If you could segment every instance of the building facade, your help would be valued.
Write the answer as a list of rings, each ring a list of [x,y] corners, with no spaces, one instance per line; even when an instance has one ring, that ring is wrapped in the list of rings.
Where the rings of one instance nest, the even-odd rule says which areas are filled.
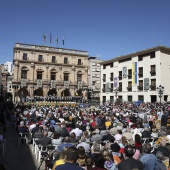
[[[101,74],[100,69],[100,62],[102,62],[102,60],[98,59],[96,58],[98,57],[89,57],[89,68],[88,73],[90,85],[89,83],[89,94],[88,92],[89,96],[88,96],[91,100],[96,101],[100,101],[100,79],[101,75],[99,74]]]
[[[13,58],[13,62],[14,66],[12,86],[13,86],[13,101],[17,101],[24,100],[28,96],[40,96],[44,97],[48,95],[54,95],[58,97],[80,97],[87,98],[85,91],[89,86],[88,79],[88,52],[84,51],[68,49],[58,48],[46,46],[27,44],[16,43],[13,53],[14,53]]]
[[[170,71],[170,48],[162,46],[159,46],[137,52],[131,54],[118,57],[100,63],[101,65],[101,93],[100,100],[104,102],[109,101],[113,102],[118,98],[123,101],[127,101],[131,102],[140,100],[146,102],[157,102],[170,101],[170,83],[169,79]]]

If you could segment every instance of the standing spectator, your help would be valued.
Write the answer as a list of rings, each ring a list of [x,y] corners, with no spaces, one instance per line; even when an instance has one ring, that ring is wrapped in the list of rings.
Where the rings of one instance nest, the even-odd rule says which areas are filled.
[[[166,126],[167,124],[168,117],[167,116],[164,111],[161,119],[161,126]]]

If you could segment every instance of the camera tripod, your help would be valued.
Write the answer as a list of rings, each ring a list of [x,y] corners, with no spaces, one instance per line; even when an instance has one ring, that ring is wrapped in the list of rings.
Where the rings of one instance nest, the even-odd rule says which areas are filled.
[[[47,165],[47,161],[48,163],[52,160],[50,160],[50,155],[46,152],[44,152],[40,155],[42,155],[39,167],[38,166],[38,170],[40,170],[40,169],[42,165],[44,161],[45,163],[45,170],[47,170],[48,166]]]

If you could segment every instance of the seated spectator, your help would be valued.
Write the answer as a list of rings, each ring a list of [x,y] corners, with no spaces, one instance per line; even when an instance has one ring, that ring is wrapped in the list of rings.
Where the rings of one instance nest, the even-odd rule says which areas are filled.
[[[114,136],[115,140],[115,142],[118,142],[119,143],[122,137],[122,130],[117,130],[117,134]]]
[[[40,126],[38,131],[34,133],[33,138],[42,138],[44,136],[43,132],[43,128],[44,127]]]
[[[154,149],[153,153],[156,155],[157,152],[159,151],[163,153],[166,157],[169,157],[170,155],[170,150],[166,147],[166,143],[169,143],[169,139],[168,139],[164,137],[164,138],[161,139],[159,147]]]
[[[93,167],[89,170],[106,170],[108,169],[104,168],[105,160],[103,156],[101,155],[103,154],[96,154],[94,157],[94,167]]]
[[[76,161],[78,157],[78,151],[76,147],[72,146],[73,147],[70,147],[67,149],[66,158],[65,164],[59,165],[54,169],[56,170],[85,170],[74,163],[76,162]]]
[[[67,152],[68,147],[64,147],[66,148],[63,148],[62,152],[58,152],[60,153],[58,160],[57,158],[53,166],[52,170],[56,170],[54,169],[59,165],[61,165],[65,163],[65,159]]]
[[[28,129],[24,124],[23,122],[21,125],[20,123],[20,127],[18,129],[18,133],[28,133]]]
[[[76,138],[80,138],[83,133],[83,131],[79,128],[79,124],[76,124],[75,126],[76,128],[71,130],[70,134],[74,132],[76,134]]]
[[[85,160],[86,156],[84,147],[83,146],[79,146],[78,149],[78,158],[76,162],[80,167],[84,167],[85,165]]]
[[[121,162],[122,156],[120,152],[119,154],[120,148],[119,144],[115,143],[111,145],[112,154],[115,165],[117,165]]]
[[[111,149],[110,145],[111,147],[111,143],[112,145],[115,141],[115,140],[114,136],[110,135],[108,140],[110,141],[106,143],[105,142],[105,147],[103,148],[107,149]]]
[[[65,123],[62,123],[61,126],[61,130],[60,128],[59,133],[61,137],[65,137],[69,136],[69,134],[66,128]]]
[[[64,147],[68,147],[75,146],[71,143],[70,142],[70,138],[68,136],[63,139],[63,144],[62,142],[60,146],[58,146],[58,149],[61,153]]]
[[[131,145],[127,145],[124,150],[124,155],[125,159],[120,163],[118,165],[118,169],[121,170],[126,170],[124,169],[129,170],[136,169],[140,170],[144,170],[144,166],[143,166],[142,162],[138,161],[140,160],[136,160],[133,158],[134,152],[134,147]]]
[[[104,167],[105,168],[108,170],[116,170],[117,168],[113,160],[113,157],[107,149],[104,149],[102,152],[102,156],[103,156],[105,160]]]
[[[90,151],[90,145],[87,141],[86,143],[86,139],[85,136],[82,136],[82,137],[79,144],[78,143],[77,148],[81,146],[84,148],[86,153],[89,153]]]
[[[62,136],[61,138],[58,132],[54,132],[54,135],[52,141],[52,145],[60,145],[62,142]]]
[[[135,137],[135,144],[134,142],[135,147],[141,147],[142,145],[142,143],[140,135],[136,134]]]
[[[156,154],[157,160],[157,168],[156,166],[157,170],[167,170],[167,169],[164,163],[163,162],[165,158],[163,153],[159,151],[158,150]]]
[[[92,145],[91,150],[91,155],[90,155],[93,159],[96,154],[100,154],[100,153],[102,149],[102,145],[100,144],[94,143],[96,144]]]
[[[145,168],[143,169],[148,170],[155,170],[157,165],[157,159],[155,155],[151,153],[151,145],[149,143],[145,143],[142,148],[142,153],[140,159],[140,160],[143,164]]]
[[[151,137],[151,133],[150,133],[148,128],[145,127],[143,132],[142,133],[142,138],[150,138]]]
[[[44,136],[41,138],[39,138],[36,142],[35,140],[36,144],[44,146],[51,144],[51,138],[47,137],[48,136],[48,132],[46,131],[43,132]]]
[[[88,156],[87,156],[85,160],[86,166],[84,169],[87,170],[91,170],[92,166],[93,168],[94,163],[94,159],[92,157]]]
[[[95,129],[95,130],[92,136],[91,137],[91,142],[95,142],[102,143],[102,139],[103,137],[100,133],[99,135],[100,131],[99,129]]]
[[[53,138],[55,130],[54,126],[50,126],[48,132],[48,137]]]
[[[76,135],[73,131],[70,135],[70,143],[78,143],[78,138],[77,140]]]
[[[132,141],[133,139],[133,138],[130,128],[126,128],[126,130],[123,134],[124,138],[125,136],[128,141]]]

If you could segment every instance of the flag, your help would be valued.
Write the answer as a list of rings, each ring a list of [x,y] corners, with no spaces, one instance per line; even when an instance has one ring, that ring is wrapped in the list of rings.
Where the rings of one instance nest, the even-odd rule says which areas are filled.
[[[64,35],[62,41],[63,43],[63,47],[64,45]]]
[[[52,34],[50,32],[50,45],[52,42]]]
[[[43,39],[45,43],[46,41],[46,36],[43,32]]]
[[[56,42],[58,45],[58,34],[56,38]]]
[[[135,85],[136,83],[136,86],[138,82],[137,81],[138,79],[137,70],[138,72],[137,68],[138,70],[137,63],[138,62],[133,62],[132,65],[132,84]]]

